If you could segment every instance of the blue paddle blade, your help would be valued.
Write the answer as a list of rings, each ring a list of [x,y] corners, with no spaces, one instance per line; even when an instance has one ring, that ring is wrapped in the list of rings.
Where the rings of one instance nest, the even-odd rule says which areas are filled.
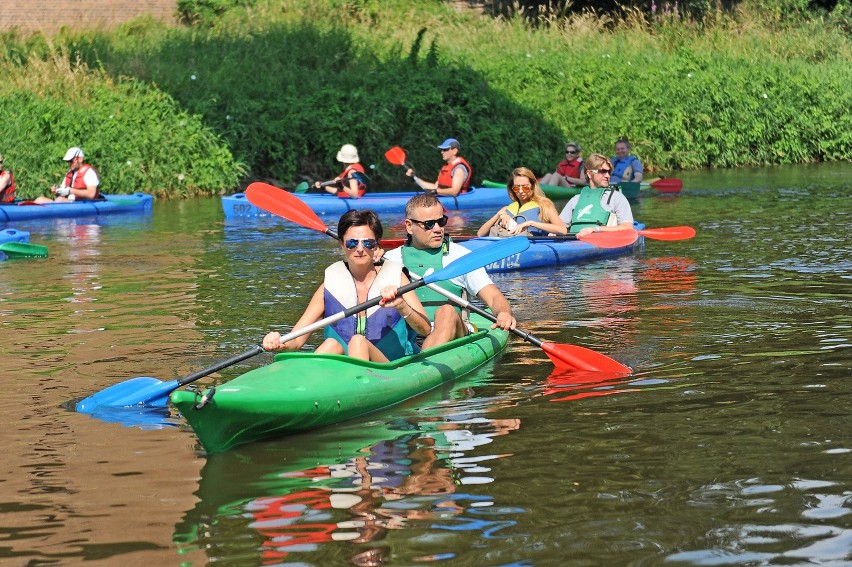
[[[113,385],[86,398],[76,404],[75,408],[77,412],[91,414],[100,406],[123,407],[141,405],[152,407],[163,407],[167,405],[170,393],[181,386],[177,380],[165,382],[149,377],[138,377]]]
[[[518,254],[529,248],[530,240],[525,236],[517,236],[501,240],[456,259],[442,269],[425,276],[423,280],[426,284],[455,278],[514,254]]]

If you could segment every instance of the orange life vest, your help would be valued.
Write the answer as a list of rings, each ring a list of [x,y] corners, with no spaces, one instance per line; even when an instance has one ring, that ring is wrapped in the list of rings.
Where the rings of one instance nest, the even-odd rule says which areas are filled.
[[[348,164],[348,165],[339,176],[341,179],[341,183],[348,184],[348,178],[353,171],[365,174],[364,167],[359,163]],[[366,192],[366,184],[361,181],[358,181],[357,190],[358,197],[362,197]],[[337,197],[342,198],[352,198],[349,194],[342,190],[338,190]]]
[[[472,169],[469,163],[463,158],[457,155],[452,161],[444,165],[440,170],[437,181],[438,188],[452,188],[452,173],[454,168],[460,164],[464,166],[467,170],[468,174],[459,193],[464,193],[468,192],[471,183],[472,175]]]
[[[13,202],[15,198],[16,184],[14,176],[11,171],[5,170],[0,169],[0,176],[4,173],[9,173],[11,181],[10,185],[8,187],[0,189],[0,203],[8,203]]]

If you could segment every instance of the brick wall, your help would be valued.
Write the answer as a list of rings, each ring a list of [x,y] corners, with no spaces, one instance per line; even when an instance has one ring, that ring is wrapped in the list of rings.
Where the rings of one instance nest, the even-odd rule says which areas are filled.
[[[40,31],[51,33],[58,31],[62,26],[89,27],[111,27],[140,15],[147,14],[164,21],[174,21],[174,13],[176,6],[176,0],[0,0],[0,31],[7,31],[15,28],[25,33]]]

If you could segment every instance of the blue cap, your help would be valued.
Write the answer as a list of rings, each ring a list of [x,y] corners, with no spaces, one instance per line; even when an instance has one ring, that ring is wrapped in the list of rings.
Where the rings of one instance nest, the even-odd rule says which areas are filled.
[[[438,149],[445,150],[454,148],[456,149],[460,149],[460,144],[456,139],[450,138],[445,140],[442,144],[438,146]]]

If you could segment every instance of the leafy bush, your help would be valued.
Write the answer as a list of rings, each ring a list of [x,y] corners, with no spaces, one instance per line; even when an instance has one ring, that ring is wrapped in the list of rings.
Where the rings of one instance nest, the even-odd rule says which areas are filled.
[[[587,13],[537,28],[522,19],[493,19],[472,11],[458,12],[434,0],[330,0],[321,4],[299,0],[269,0],[250,9],[234,8],[205,27],[188,29],[136,22],[113,34],[91,33],[61,36],[55,40],[91,67],[103,69],[103,90],[135,96],[162,97],[205,135],[200,121],[225,141],[250,178],[270,177],[288,184],[305,179],[330,179],[341,170],[334,157],[342,143],[355,143],[365,163],[377,165],[372,177],[382,186],[411,186],[400,169],[385,163],[381,155],[392,145],[403,145],[422,176],[433,177],[441,163],[435,145],[446,137],[458,137],[477,179],[503,179],[514,166],[526,165],[542,173],[555,167],[565,140],[576,140],[589,152],[611,153],[615,138],[627,136],[649,170],[850,159],[852,150],[850,42],[842,26],[821,20],[801,20],[796,26],[753,19],[745,9],[730,17],[717,11],[698,21],[672,14],[649,19],[636,12],[620,23]],[[50,53],[50,47],[30,40],[10,43],[5,53]],[[225,157],[215,164],[230,181],[234,164]],[[171,157],[184,168],[198,157],[194,146],[185,150],[192,158]]]
[[[161,196],[182,196],[223,191],[235,187],[243,170],[220,139],[196,117],[181,109],[170,96],[132,79],[113,80],[105,75],[88,70],[85,65],[71,65],[66,56],[58,53],[48,60],[29,59],[25,68],[6,62],[0,64],[7,81],[7,88],[0,92],[0,112],[4,117],[4,153],[17,178],[20,197],[32,197],[44,193],[49,186],[61,180],[67,170],[61,159],[68,147],[76,145],[83,148],[87,161],[96,167],[101,175],[105,192],[118,193],[145,191]]]

